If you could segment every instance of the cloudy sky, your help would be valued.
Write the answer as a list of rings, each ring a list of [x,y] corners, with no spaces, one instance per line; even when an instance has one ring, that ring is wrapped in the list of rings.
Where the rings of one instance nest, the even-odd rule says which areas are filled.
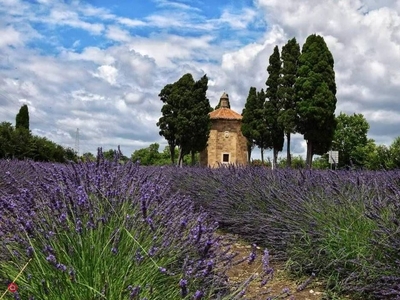
[[[334,57],[337,87],[337,113],[363,113],[371,127],[369,134],[378,144],[389,145],[395,137],[400,136],[400,2],[394,0],[140,0],[0,0],[0,121],[15,122],[15,116],[22,104],[28,104],[33,133],[50,139],[66,147],[75,147],[76,132],[79,127],[79,153],[94,152],[100,146],[107,150],[121,145],[122,152],[129,157],[134,150],[146,147],[155,142],[164,147],[166,143],[159,135],[157,125],[162,104],[157,95],[166,84],[174,82],[186,73],[192,73],[196,80],[206,73],[209,78],[208,97],[212,106],[216,106],[223,91],[229,93],[232,108],[241,114],[250,87],[265,88],[268,60],[275,45],[281,47],[294,36],[302,46],[308,35],[315,33],[323,36]],[[299,135],[294,137],[292,152],[296,155],[305,153],[303,137]]]

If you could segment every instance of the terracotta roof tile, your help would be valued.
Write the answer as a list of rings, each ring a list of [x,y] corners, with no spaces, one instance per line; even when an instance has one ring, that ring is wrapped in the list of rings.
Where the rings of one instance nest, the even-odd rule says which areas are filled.
[[[241,120],[242,118],[242,116],[234,111],[228,108],[220,108],[210,112],[210,118],[213,119],[224,119]]]

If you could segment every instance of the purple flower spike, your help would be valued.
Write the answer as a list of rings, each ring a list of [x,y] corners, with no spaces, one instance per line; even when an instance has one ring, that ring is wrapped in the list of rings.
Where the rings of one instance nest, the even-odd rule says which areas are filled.
[[[198,290],[197,290],[194,295],[193,298],[193,300],[201,300],[203,298],[204,294],[204,293]]]
[[[254,247],[252,251],[249,255],[248,260],[248,264],[251,264],[255,261],[256,257],[256,251],[254,251]]]
[[[46,256],[46,260],[51,263],[54,264],[56,264],[56,259],[54,255],[50,254],[47,258]]]
[[[187,283],[188,283],[186,279],[181,279],[179,283],[179,285],[181,289],[181,295],[182,297],[186,297],[188,293],[187,287]]]
[[[130,290],[130,298],[128,299],[132,300],[136,298],[140,293],[141,287],[139,286],[131,287],[133,286],[128,286],[128,290]]]

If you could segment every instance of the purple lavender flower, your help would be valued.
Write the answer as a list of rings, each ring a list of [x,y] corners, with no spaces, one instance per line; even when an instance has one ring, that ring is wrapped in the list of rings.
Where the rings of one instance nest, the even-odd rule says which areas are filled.
[[[263,271],[266,273],[270,267],[269,264],[269,253],[268,249],[265,249],[264,252],[262,259],[263,267]]]
[[[139,285],[134,287],[132,287],[131,285],[127,288],[130,292],[130,299],[132,300],[136,298],[140,294],[141,288]]]
[[[150,257],[151,256],[152,257],[153,256],[157,253],[158,249],[158,247],[154,246],[152,246],[149,251],[148,253]]]
[[[139,249],[136,250],[135,259],[138,264],[144,259],[144,257],[141,253],[141,250]]]
[[[202,291],[197,290],[194,295],[193,298],[193,300],[201,300],[203,298],[204,294]]]
[[[79,218],[76,223],[76,232],[80,234],[82,233],[82,222]]]
[[[18,291],[16,291],[13,296],[14,296],[14,300],[21,300],[21,299],[19,295]]]
[[[46,257],[46,260],[51,263],[53,264],[57,264],[55,263],[57,262],[55,256],[52,254],[50,254],[50,255]]]
[[[256,252],[257,248],[256,244],[252,244],[252,250],[248,258],[248,264],[252,264],[255,261],[256,257]]]
[[[26,251],[28,257],[31,258],[32,258],[34,253],[34,249],[30,246],[29,246]]]
[[[67,268],[64,264],[58,263],[57,262],[56,268],[62,271],[62,272],[66,272]]]
[[[187,287],[187,283],[188,283],[186,279],[180,279],[179,285],[181,289],[181,295],[182,297],[186,297],[188,293]]]
[[[64,223],[66,221],[67,217],[68,216],[64,213],[62,213],[58,219],[60,223]]]

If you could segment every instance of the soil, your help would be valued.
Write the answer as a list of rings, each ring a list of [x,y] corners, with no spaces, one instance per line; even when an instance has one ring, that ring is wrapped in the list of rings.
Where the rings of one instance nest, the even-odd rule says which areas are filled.
[[[253,263],[249,264],[247,260],[237,265],[233,264],[230,268],[227,273],[230,283],[234,285],[239,284],[244,282],[252,276],[256,278],[250,283],[245,292],[245,299],[252,300],[264,300],[270,297],[273,299],[308,300],[319,300],[323,299],[324,295],[323,283],[318,280],[318,278],[313,278],[309,284],[303,289],[297,290],[308,278],[302,278],[297,281],[290,277],[287,271],[285,271],[285,262],[270,262],[270,267],[274,269],[273,277],[265,286],[261,286],[262,262],[263,249],[257,246],[257,256]],[[224,233],[224,237],[231,241],[231,253],[238,253],[233,262],[237,262],[249,257],[252,249],[251,245],[241,240],[238,236]],[[289,289],[290,293],[285,293],[283,289]]]

